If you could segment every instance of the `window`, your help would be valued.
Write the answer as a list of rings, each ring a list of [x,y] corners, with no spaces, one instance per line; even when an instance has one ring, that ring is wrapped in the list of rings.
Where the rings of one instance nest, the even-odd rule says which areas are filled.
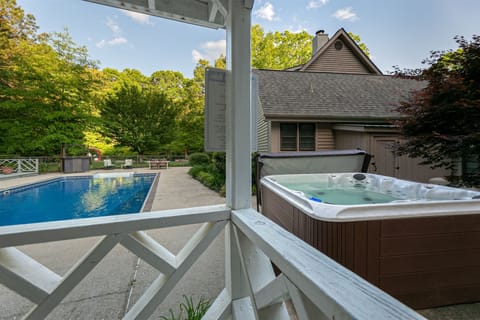
[[[299,124],[299,150],[302,151],[314,151],[315,149],[315,124],[309,123],[305,124]]]
[[[315,134],[316,128],[314,123],[280,123],[280,151],[315,151]]]

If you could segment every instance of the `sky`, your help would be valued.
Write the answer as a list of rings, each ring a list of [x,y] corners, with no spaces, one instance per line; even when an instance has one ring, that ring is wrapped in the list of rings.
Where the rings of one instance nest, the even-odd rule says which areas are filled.
[[[480,34],[480,1],[476,0],[256,0],[252,12],[252,23],[261,25],[266,32],[283,31],[288,30],[292,32],[306,31],[313,36],[319,29],[332,36],[340,28],[359,35],[370,51],[372,61],[385,73],[393,70],[393,66],[404,68],[418,68],[423,66],[422,61],[430,56],[431,50],[445,50],[458,48],[454,38],[458,34],[468,39]],[[40,32],[59,32],[67,28],[76,44],[87,47],[91,58],[100,62],[100,68],[110,67],[120,70],[127,68],[137,69],[147,76],[158,70],[169,70],[180,71],[187,77],[191,77],[197,61],[201,58],[212,61],[225,51],[225,30],[216,30],[130,12],[79,0],[16,0],[26,13],[34,14]]]

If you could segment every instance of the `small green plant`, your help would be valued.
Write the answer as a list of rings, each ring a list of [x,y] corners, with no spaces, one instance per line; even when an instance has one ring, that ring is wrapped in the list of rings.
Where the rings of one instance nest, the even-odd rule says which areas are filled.
[[[185,302],[181,303],[180,306],[178,315],[176,317],[174,312],[170,307],[169,312],[169,317],[162,316],[161,319],[164,320],[200,320],[205,314],[210,306],[210,300],[206,299],[202,296],[197,304],[195,305],[191,296],[190,298],[185,295],[183,295]]]

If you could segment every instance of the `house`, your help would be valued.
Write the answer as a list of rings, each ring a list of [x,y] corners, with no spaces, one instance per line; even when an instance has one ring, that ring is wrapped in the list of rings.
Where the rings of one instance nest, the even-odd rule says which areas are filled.
[[[402,141],[398,128],[393,125],[393,121],[403,116],[395,110],[404,101],[408,100],[412,92],[425,88],[426,82],[383,75],[375,65],[363,52],[344,29],[340,29],[330,39],[322,30],[314,36],[312,58],[303,65],[280,71],[270,70],[253,70],[258,79],[259,107],[257,111],[258,152],[307,151],[360,148],[373,155],[369,172],[387,175],[409,180],[424,181],[436,176],[444,176],[448,173],[441,170],[432,170],[427,166],[419,165],[420,160],[397,155],[392,152],[394,145]]]

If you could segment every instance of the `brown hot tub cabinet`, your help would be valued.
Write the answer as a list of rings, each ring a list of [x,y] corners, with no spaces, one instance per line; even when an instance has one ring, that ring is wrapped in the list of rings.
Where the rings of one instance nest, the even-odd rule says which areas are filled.
[[[352,221],[323,221],[306,213],[276,192],[262,184],[263,214],[317,249],[409,306],[416,309],[447,305],[480,301],[480,214],[458,214],[454,212],[450,215]]]

